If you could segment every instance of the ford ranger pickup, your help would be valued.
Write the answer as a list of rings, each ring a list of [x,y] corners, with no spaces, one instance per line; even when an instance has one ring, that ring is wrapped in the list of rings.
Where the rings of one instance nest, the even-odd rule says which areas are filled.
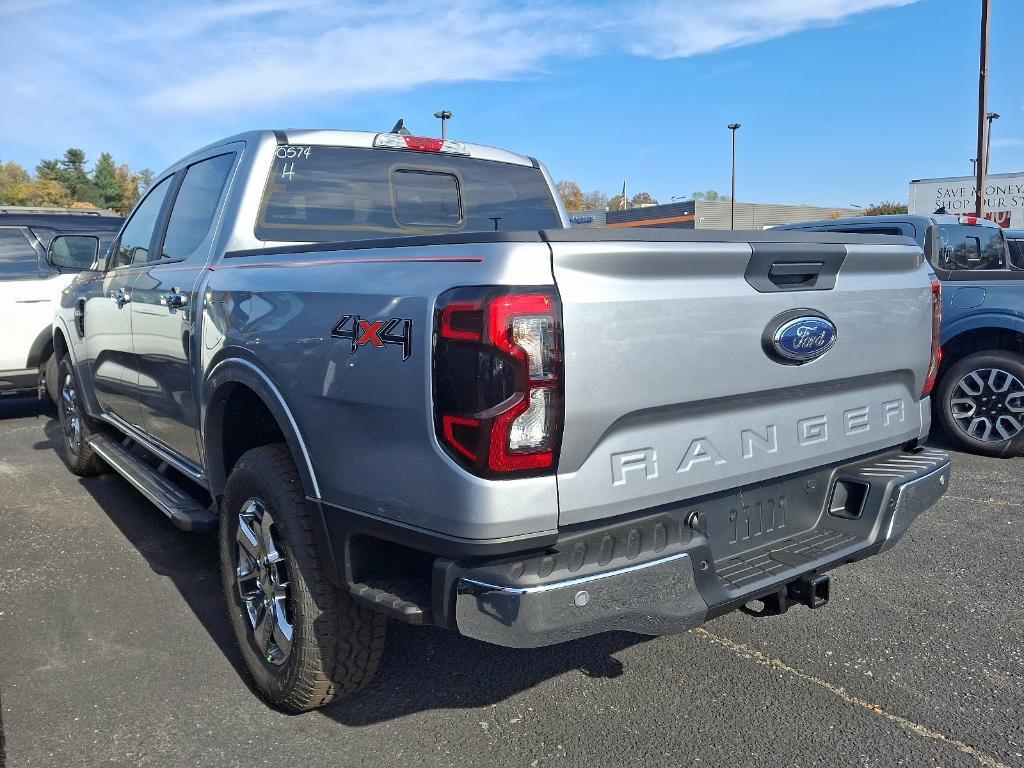
[[[948,456],[925,447],[938,349],[940,289],[913,240],[837,233],[572,230],[547,171],[535,159],[488,147],[394,133],[306,130],[252,132],[225,139],[187,156],[158,177],[121,229],[100,269],[83,273],[63,292],[53,330],[59,360],[61,451],[71,471],[83,476],[115,469],[181,529],[218,531],[228,618],[259,691],[280,709],[300,712],[357,692],[370,680],[383,653],[386,620],[443,627],[503,647],[537,647],[613,630],[655,635],[682,632],[735,608],[763,616],[828,602],[830,569],[889,549],[948,487]]]

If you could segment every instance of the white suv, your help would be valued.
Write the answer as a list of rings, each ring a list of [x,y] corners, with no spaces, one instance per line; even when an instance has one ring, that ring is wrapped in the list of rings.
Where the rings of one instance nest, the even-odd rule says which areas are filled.
[[[89,262],[94,252],[101,256],[124,220],[113,214],[86,209],[0,207],[0,329],[0,395],[36,391],[46,379],[48,365],[53,375],[51,331],[55,302],[77,272],[95,266]],[[53,236],[71,234],[98,238],[98,244],[90,239],[69,238],[61,241],[63,253],[49,260],[47,250]]]

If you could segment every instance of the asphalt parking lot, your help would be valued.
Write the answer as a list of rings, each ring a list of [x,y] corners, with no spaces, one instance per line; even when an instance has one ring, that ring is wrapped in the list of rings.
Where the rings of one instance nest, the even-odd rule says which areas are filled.
[[[1021,473],[1024,459],[997,460],[957,454],[950,491],[940,504],[916,523],[896,551],[835,571],[832,603],[816,612],[801,608],[768,620],[731,614],[686,635],[651,639],[625,634],[607,635],[532,652],[499,649],[434,629],[391,625],[387,653],[376,682],[361,698],[306,715],[286,716],[267,707],[251,692],[222,611],[214,537],[181,533],[116,474],[83,481],[68,473],[53,449],[56,423],[31,400],[1,400],[0,405],[0,702],[8,768],[27,766],[423,766],[692,765],[1024,766],[1024,648]]]

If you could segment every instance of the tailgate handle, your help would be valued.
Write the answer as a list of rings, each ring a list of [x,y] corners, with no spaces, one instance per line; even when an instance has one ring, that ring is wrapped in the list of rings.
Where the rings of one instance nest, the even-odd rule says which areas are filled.
[[[768,279],[775,285],[781,288],[812,287],[824,267],[824,262],[784,262],[772,264],[769,270]]]
[[[761,243],[751,242],[752,253],[744,274],[745,281],[758,292],[832,290],[835,286],[837,277],[847,255],[845,246],[838,244],[814,243]]]

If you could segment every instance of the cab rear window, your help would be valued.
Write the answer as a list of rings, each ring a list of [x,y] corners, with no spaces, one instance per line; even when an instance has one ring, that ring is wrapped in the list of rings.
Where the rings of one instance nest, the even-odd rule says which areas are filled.
[[[937,253],[934,260],[935,267],[946,270],[998,270],[1007,268],[1006,261],[1006,242],[1001,231],[994,227],[959,225],[944,225],[939,228]]]
[[[292,153],[278,151],[265,191],[255,229],[256,237],[266,241],[301,242],[351,240],[421,234],[528,229],[560,228],[562,224],[545,178],[538,168],[435,153],[400,150],[311,146]]]

